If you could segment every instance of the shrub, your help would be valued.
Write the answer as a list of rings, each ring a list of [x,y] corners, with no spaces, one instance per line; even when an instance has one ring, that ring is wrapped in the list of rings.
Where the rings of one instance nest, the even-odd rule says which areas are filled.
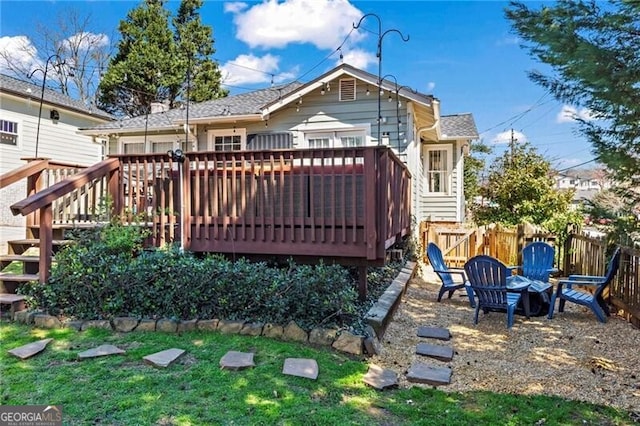
[[[287,267],[273,267],[263,263],[252,263],[245,259],[233,262],[221,256],[209,256],[198,258],[190,253],[181,253],[176,246],[158,250],[141,251],[141,243],[145,233],[139,229],[113,224],[105,227],[98,238],[83,239],[59,252],[49,282],[43,285],[31,284],[23,287],[23,292],[33,297],[34,304],[52,314],[87,319],[108,319],[119,316],[132,316],[142,318],[161,317],[179,319],[207,318],[236,319],[286,324],[291,318],[303,327],[328,326],[340,326],[356,312],[356,300],[355,283],[345,268],[335,265],[298,265],[290,262]]]

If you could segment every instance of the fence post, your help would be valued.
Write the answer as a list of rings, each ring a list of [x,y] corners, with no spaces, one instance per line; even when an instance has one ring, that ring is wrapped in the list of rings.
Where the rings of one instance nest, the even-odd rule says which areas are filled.
[[[489,239],[488,237],[489,245],[489,250],[488,255],[495,258],[497,257],[497,231],[495,227],[490,229],[489,228],[488,234],[489,232]]]
[[[469,237],[467,253],[466,254],[467,259],[468,259],[476,255],[477,236],[478,230],[476,229]]]
[[[562,269],[563,275],[568,276],[571,272],[571,266],[570,255],[572,243],[574,236],[571,232],[568,236],[565,241],[563,251],[563,257],[564,255]]]
[[[517,224],[516,243],[516,265],[522,265],[522,249],[524,248],[525,238],[525,229],[524,231],[525,225],[523,224]]]

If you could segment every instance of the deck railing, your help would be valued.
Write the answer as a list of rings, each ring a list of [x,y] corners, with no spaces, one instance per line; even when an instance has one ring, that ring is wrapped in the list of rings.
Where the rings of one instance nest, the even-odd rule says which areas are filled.
[[[384,264],[385,250],[410,231],[410,174],[404,164],[386,147],[359,147],[355,148],[233,152],[204,152],[186,153],[182,163],[164,154],[118,155],[103,161],[46,188],[11,206],[13,213],[27,215],[39,211],[41,259],[40,280],[46,282],[51,264],[51,242],[55,208],[62,205],[59,223],[75,221],[94,222],[104,220],[105,206],[125,223],[147,226],[152,231],[148,243],[154,247],[177,242],[186,250],[241,255],[284,256],[312,260],[324,258],[345,264],[364,265]]]
[[[385,249],[410,230],[409,171],[385,146],[338,149],[187,153],[183,162],[177,162],[164,155],[117,156],[123,165],[119,193],[123,197],[118,207],[130,221],[139,220],[148,223],[152,230],[151,240],[153,245],[160,246],[169,242],[180,242],[189,250],[197,252],[216,252],[233,254],[311,256],[363,259],[370,261],[383,261]]]

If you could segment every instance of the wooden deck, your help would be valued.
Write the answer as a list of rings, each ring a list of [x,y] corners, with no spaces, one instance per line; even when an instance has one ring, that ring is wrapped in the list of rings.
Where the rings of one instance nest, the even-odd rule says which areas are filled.
[[[30,222],[40,227],[40,281],[46,281],[50,267],[54,225],[98,223],[116,215],[125,223],[146,225],[152,232],[147,244],[158,247],[171,243],[180,244],[185,250],[202,253],[220,253],[232,256],[291,257],[308,262],[324,261],[363,266],[384,264],[386,250],[410,231],[410,174],[404,164],[385,146],[333,149],[186,153],[183,162],[175,161],[166,154],[120,155],[69,175],[49,186],[43,185],[43,176],[50,172],[46,160],[38,160],[12,173],[11,182],[21,178],[29,178],[29,197],[11,206],[13,213],[31,216]]]

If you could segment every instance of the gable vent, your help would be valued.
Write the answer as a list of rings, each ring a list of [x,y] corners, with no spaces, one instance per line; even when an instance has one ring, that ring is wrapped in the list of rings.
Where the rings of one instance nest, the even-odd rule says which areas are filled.
[[[354,101],[356,98],[356,82],[355,78],[350,78],[348,79],[340,79],[339,84],[339,101]]]

